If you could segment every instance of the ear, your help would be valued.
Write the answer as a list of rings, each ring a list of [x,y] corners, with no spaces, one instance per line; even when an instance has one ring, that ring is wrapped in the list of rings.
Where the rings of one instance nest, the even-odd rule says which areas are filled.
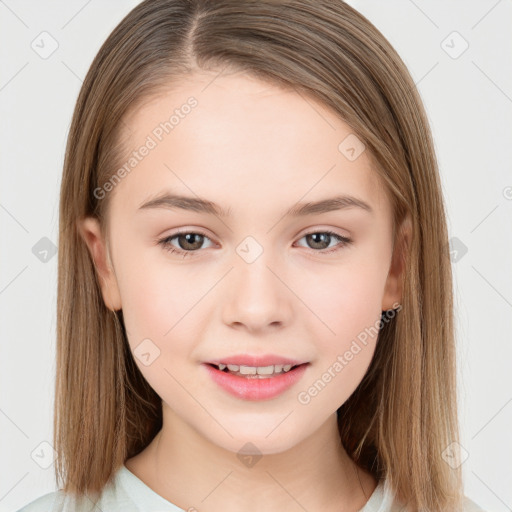
[[[78,220],[77,227],[80,234],[87,246],[92,258],[100,281],[102,295],[106,306],[112,310],[117,310],[121,309],[121,299],[116,277],[112,266],[105,241],[100,228],[99,220],[94,217],[88,217]]]
[[[396,241],[393,251],[392,259],[385,286],[382,302],[382,311],[384,311],[396,308],[397,304],[401,303],[402,299],[401,278],[405,269],[405,261],[407,260],[412,234],[412,223],[409,213],[400,226],[397,234]]]

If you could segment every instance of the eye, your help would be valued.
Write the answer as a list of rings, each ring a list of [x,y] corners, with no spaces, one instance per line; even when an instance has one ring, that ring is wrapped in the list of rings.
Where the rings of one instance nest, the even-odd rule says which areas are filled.
[[[202,232],[182,231],[157,241],[166,251],[180,255],[184,258],[199,250],[205,239],[210,240],[208,236]],[[328,254],[339,250],[353,242],[351,239],[342,236],[332,231],[327,230],[325,231],[317,231],[308,233],[298,240],[305,238],[307,242],[313,245],[312,249],[316,252],[323,254]],[[325,250],[333,240],[338,240],[338,244],[328,250]],[[172,242],[177,239],[179,247],[174,246]]]
[[[187,231],[182,231],[158,241],[158,243],[162,245],[166,251],[173,253],[182,255],[184,259],[187,255],[191,255],[199,249],[205,239],[209,239],[204,233]],[[174,239],[177,239],[179,247],[177,248],[171,244]]]
[[[331,241],[338,240],[338,244],[328,250],[324,250],[320,251],[316,250],[313,252],[319,252],[322,254],[327,254],[335,252],[339,250],[352,243],[352,240],[346,237],[341,236],[334,232],[328,230],[324,231],[317,231],[308,233],[300,239],[305,238],[308,243],[312,244],[314,249],[325,249],[329,246]]]

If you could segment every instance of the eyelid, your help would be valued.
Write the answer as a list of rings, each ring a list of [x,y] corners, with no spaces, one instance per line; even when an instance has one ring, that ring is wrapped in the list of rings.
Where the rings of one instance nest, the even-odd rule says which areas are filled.
[[[338,243],[333,247],[329,249],[325,249],[317,250],[301,246],[310,253],[321,255],[320,256],[338,252],[353,243],[352,238],[338,233],[331,228],[313,227],[308,227],[301,234],[295,237],[296,240],[300,240],[305,237],[312,234],[325,234],[338,239]],[[171,245],[170,241],[180,235],[185,234],[196,234],[204,237],[213,242],[212,238],[201,228],[195,228],[187,227],[185,228],[180,228],[166,236],[157,238],[156,242],[164,247],[162,248],[171,253],[175,253],[183,257],[191,256],[195,257],[204,250],[200,249],[193,251],[188,251],[176,248]]]
[[[343,238],[351,239],[351,235],[348,230],[337,227],[327,225],[323,225],[313,224],[299,232],[296,238],[301,238],[309,234],[321,232],[321,233],[325,233],[329,232]],[[347,234],[343,234],[344,231]]]
[[[209,240],[213,242],[213,238],[203,230],[200,228],[179,228],[168,235],[161,237],[157,237],[156,242],[158,243],[162,243],[166,241],[174,238],[180,235],[189,234],[193,234],[200,235]],[[185,251],[190,253],[195,252],[199,252],[200,250],[195,251]]]
[[[209,240],[213,241],[214,237],[210,235],[207,231],[202,228],[190,227],[184,228],[177,228],[169,234],[162,236],[158,236],[155,238],[155,242],[160,242],[160,241],[173,238],[179,235],[188,234],[197,234],[209,239]]]

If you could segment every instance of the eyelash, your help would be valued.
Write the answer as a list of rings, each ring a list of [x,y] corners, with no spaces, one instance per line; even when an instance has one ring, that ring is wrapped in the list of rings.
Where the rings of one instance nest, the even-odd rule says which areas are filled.
[[[181,235],[188,234],[197,234],[209,239],[209,238],[205,233],[198,231],[185,231],[179,231],[158,241],[159,244],[163,246],[164,250],[174,254],[182,255],[183,259],[188,256],[193,256],[200,250],[190,251],[186,251],[178,249],[171,245],[170,241]],[[301,238],[314,234],[326,234],[339,240],[341,243],[333,248],[321,250],[309,249],[312,251],[324,255],[339,251],[340,250],[352,243],[352,240],[346,237],[341,236],[334,232],[329,230],[322,230],[318,231],[314,231],[304,234]]]

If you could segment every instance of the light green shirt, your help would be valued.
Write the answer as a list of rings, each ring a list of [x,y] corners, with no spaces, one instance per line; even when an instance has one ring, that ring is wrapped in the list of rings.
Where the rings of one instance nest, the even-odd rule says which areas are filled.
[[[123,464],[117,471],[112,482],[104,487],[99,500],[95,503],[87,498],[84,503],[78,505],[73,503],[70,497],[65,495],[61,490],[46,494],[29,503],[17,512],[96,512],[100,511],[105,512],[192,512],[196,509],[192,507],[186,511],[168,501],[154,491],[134,474],[128,470]],[[393,499],[393,494],[389,488],[386,480],[381,480],[365,505],[359,512],[397,512],[406,510]],[[465,496],[464,512],[485,512]]]

